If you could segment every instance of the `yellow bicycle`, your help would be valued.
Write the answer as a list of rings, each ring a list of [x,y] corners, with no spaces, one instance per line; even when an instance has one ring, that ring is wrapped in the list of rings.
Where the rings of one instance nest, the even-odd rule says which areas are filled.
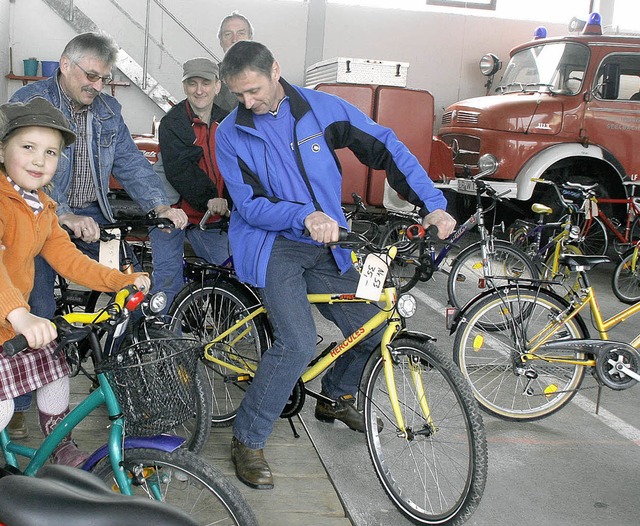
[[[329,345],[310,364],[296,385],[281,416],[291,418],[302,409],[307,395],[331,403],[335,402],[308,388],[309,382],[318,377],[339,358],[380,327],[384,327],[381,346],[370,358],[362,378],[358,398],[358,408],[364,411],[368,449],[377,475],[384,489],[399,510],[415,524],[440,525],[459,524],[470,516],[478,505],[484,489],[487,472],[487,445],[480,411],[466,382],[451,360],[438,350],[430,336],[407,330],[404,320],[415,312],[416,302],[409,294],[398,297],[394,283],[388,277],[378,301],[379,312],[342,342]],[[172,314],[173,329],[206,341],[204,359],[208,369],[213,398],[213,425],[229,425],[260,362],[260,358],[271,337],[266,310],[254,290],[234,280],[231,271],[220,269],[208,282],[188,285],[174,303]],[[313,304],[369,302],[354,295],[337,292],[333,294],[310,294],[309,301]],[[375,252],[372,242],[362,237],[353,237],[348,248],[366,247]],[[385,249],[380,257],[392,259],[397,249],[393,246]],[[378,419],[385,425],[378,428]]]
[[[579,274],[581,289],[568,300],[547,289],[544,282],[526,282],[515,280],[509,285],[492,290],[477,298],[460,313],[455,324],[454,358],[468,381],[481,408],[493,415],[508,420],[529,421],[546,417],[556,412],[570,402],[580,388],[587,368],[591,369],[599,385],[616,390],[628,389],[639,380],[640,356],[640,334],[630,342],[611,341],[608,334],[611,329],[640,311],[640,302],[622,310],[608,319],[604,319],[600,310],[595,291],[589,281],[587,271],[597,264],[610,261],[605,256],[564,255],[560,262]],[[583,315],[588,308],[599,339],[591,339]]]

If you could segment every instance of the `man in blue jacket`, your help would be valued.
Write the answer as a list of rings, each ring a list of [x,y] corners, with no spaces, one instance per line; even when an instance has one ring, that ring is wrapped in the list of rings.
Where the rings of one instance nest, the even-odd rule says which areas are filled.
[[[112,210],[107,195],[111,173],[121,183],[127,193],[146,212],[155,211],[158,216],[170,219],[178,229],[187,226],[187,217],[182,210],[170,207],[163,183],[136,146],[121,114],[121,106],[114,97],[100,92],[111,80],[111,72],[117,58],[118,46],[112,38],[103,33],[84,33],[73,38],[65,47],[61,56],[59,68],[51,78],[32,83],[19,89],[11,98],[11,102],[27,102],[37,97],[45,98],[64,114],[78,138],[74,144],[66,148],[60,159],[49,192],[56,202],[59,222],[73,231],[78,248],[94,259],[98,259],[100,233],[98,224],[114,221]],[[55,273],[43,258],[37,257],[34,287],[30,299],[31,312],[46,318],[53,317],[55,309],[54,287]],[[16,416],[22,421],[20,413],[30,406],[28,400],[16,402]],[[27,431],[23,430],[17,436],[25,436]]]
[[[240,279],[257,287],[268,311],[274,331],[274,344],[262,357],[257,372],[237,412],[231,450],[238,478],[250,487],[266,490],[273,487],[272,473],[264,457],[263,448],[297,380],[316,351],[316,329],[306,293],[355,292],[359,275],[352,265],[350,251],[342,248],[327,248],[325,243],[338,241],[339,227],[347,227],[340,203],[342,176],[334,150],[348,146],[367,166],[385,170],[391,187],[421,209],[424,225],[437,225],[440,238],[446,238],[454,229],[455,221],[446,211],[446,200],[414,157],[390,129],[378,125],[349,103],[332,95],[291,85],[281,78],[279,65],[266,47],[258,42],[240,40],[228,50],[221,65],[221,75],[241,104],[219,126],[216,136],[216,148],[218,164],[234,204],[231,216],[229,235],[236,271]],[[364,417],[354,406],[354,397],[366,361],[380,340],[374,336],[342,356],[322,378],[322,394],[326,398],[317,403],[315,416],[322,421],[340,420],[353,430],[364,431]],[[319,305],[322,315],[336,323],[346,338],[377,312],[376,305],[356,304]]]

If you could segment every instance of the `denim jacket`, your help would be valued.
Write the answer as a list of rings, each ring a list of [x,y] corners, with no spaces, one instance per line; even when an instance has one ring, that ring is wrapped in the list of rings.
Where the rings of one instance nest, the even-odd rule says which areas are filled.
[[[87,141],[90,152],[89,156],[99,205],[105,217],[109,220],[113,220],[112,210],[108,199],[109,179],[112,172],[128,194],[146,213],[158,206],[170,204],[162,183],[151,165],[137,148],[121,115],[121,106],[115,98],[104,93],[100,93],[89,107],[87,119]],[[44,98],[60,109],[70,122],[72,129],[76,131],[68,106],[65,102],[57,81],[58,71],[53,77],[26,85],[17,91],[11,98],[10,102],[27,102],[37,97]],[[72,212],[67,200],[72,178],[73,157],[75,152],[75,143],[66,148],[60,158],[50,194],[58,204],[57,213],[61,215]]]

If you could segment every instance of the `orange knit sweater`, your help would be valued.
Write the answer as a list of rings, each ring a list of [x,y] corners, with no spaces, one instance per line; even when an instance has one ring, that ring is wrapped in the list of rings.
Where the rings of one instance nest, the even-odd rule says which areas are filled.
[[[55,210],[55,202],[40,190],[39,195],[45,208],[36,216],[29,206],[8,181],[4,171],[0,169],[0,245],[4,246],[0,251],[0,344],[16,335],[6,318],[7,314],[18,307],[28,307],[28,299],[34,283],[34,257],[39,254],[59,273],[71,281],[95,290],[107,292],[116,291],[133,282],[139,274],[124,274],[119,271],[101,265],[80,252],[71,241],[67,233],[59,226]]]

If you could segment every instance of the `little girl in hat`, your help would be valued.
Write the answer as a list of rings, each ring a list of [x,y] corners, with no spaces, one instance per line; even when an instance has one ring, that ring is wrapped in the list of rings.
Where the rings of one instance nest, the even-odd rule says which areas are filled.
[[[56,329],[49,321],[29,313],[28,302],[34,279],[34,256],[41,255],[57,271],[69,280],[95,290],[116,291],[132,283],[141,290],[149,290],[149,277],[141,273],[127,275],[93,261],[78,250],[58,223],[53,200],[40,190],[51,181],[64,148],[75,141],[75,136],[63,114],[42,97],[26,103],[0,105],[0,431],[6,427],[14,411],[13,398],[36,389],[40,426],[46,437],[69,411],[69,369],[63,355],[54,356]],[[53,453],[52,462],[79,467],[88,456],[80,451],[68,435]],[[12,357],[6,356],[1,344],[17,334],[24,334],[29,345],[29,349]]]

